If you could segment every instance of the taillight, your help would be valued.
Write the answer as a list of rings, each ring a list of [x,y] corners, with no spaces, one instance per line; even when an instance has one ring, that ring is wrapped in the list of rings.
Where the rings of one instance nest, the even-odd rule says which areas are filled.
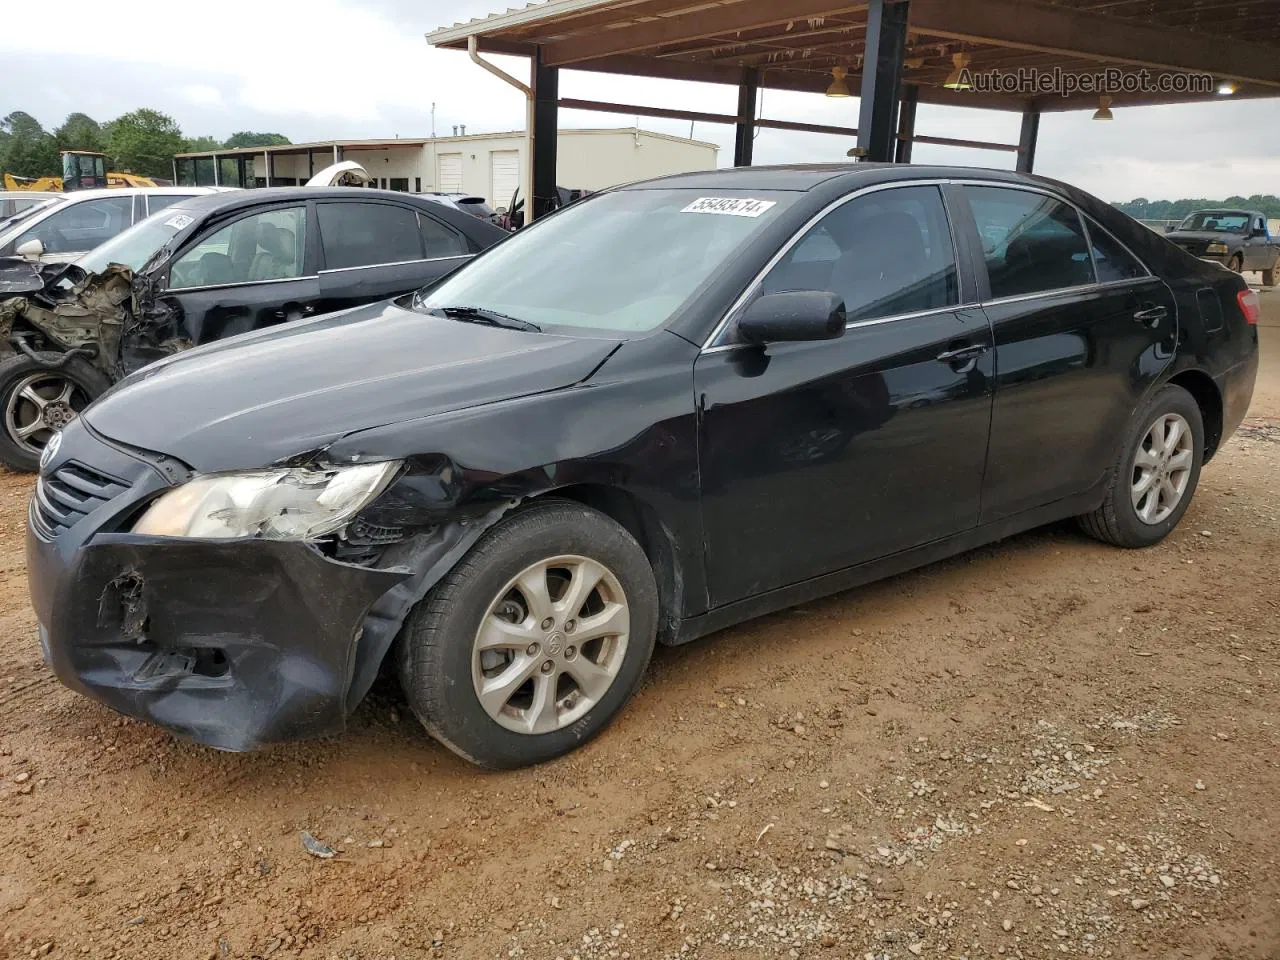
[[[1256,326],[1259,322],[1260,316],[1260,300],[1257,292],[1251,289],[1239,291],[1237,297],[1239,306],[1247,324]]]

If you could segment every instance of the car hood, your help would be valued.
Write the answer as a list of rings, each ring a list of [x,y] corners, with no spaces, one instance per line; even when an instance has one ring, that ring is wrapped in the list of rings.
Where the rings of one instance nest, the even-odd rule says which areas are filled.
[[[1175,241],[1183,240],[1208,241],[1219,241],[1228,242],[1243,239],[1243,234],[1227,233],[1219,231],[1179,231],[1171,231],[1165,235],[1168,239]]]
[[[88,425],[104,437],[181,460],[200,473],[255,468],[314,451],[351,432],[566,387],[587,378],[618,345],[615,340],[565,337],[497,328],[424,315],[388,302],[275,327],[190,350],[145,368],[114,387],[83,414]]]

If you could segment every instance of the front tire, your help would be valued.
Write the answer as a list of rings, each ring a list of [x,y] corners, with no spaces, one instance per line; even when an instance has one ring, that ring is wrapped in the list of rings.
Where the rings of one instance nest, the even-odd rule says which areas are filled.
[[[1122,452],[1116,464],[1104,502],[1097,510],[1077,518],[1083,530],[1094,538],[1123,548],[1142,548],[1162,541],[1177,525],[1188,508],[1198,483],[1204,452],[1204,429],[1201,411],[1191,394],[1177,385],[1168,385],[1159,390],[1132,420]]]
[[[1243,254],[1236,254],[1229,259],[1227,266],[1233,272],[1239,274],[1243,272]]]
[[[0,463],[17,472],[34,472],[38,469],[41,453],[54,434],[73,419],[90,403],[110,387],[110,379],[79,357],[73,357],[60,367],[46,366],[21,353],[0,364]],[[62,355],[50,352],[39,352],[36,356],[49,362],[58,361]]]
[[[1278,255],[1276,260],[1270,269],[1262,270],[1262,285],[1268,287],[1275,287],[1277,276],[1280,275],[1280,255]]]
[[[545,501],[518,511],[489,531],[412,612],[400,644],[400,679],[410,706],[429,733],[454,752],[483,767],[508,769],[544,762],[575,749],[602,731],[637,689],[655,644],[659,600],[652,569],[640,545],[621,525],[597,511],[566,501]]]

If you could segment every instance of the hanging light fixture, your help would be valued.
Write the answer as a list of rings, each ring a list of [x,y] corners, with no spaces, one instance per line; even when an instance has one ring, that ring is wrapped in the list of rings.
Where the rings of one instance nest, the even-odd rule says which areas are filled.
[[[971,90],[972,86],[964,75],[970,63],[970,56],[966,53],[956,53],[952,55],[953,69],[944,82],[943,86],[947,89],[956,90]]]
[[[826,96],[836,98],[846,98],[852,96],[851,92],[846,81],[848,73],[847,69],[843,67],[833,67],[831,71],[833,78],[832,82],[826,91]]]
[[[1103,95],[1099,97],[1099,108],[1093,115],[1092,119],[1096,121],[1110,121],[1114,120],[1114,116],[1110,108],[1112,101],[1112,97]]]

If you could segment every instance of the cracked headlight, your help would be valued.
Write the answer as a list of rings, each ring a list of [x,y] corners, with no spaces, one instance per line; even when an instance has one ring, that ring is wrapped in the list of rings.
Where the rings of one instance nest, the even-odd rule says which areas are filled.
[[[311,540],[339,530],[382,491],[399,470],[401,460],[316,469],[279,469],[199,477],[164,494],[149,507],[131,531],[141,535],[221,539],[251,537],[274,540]]]
[[[1205,249],[1208,254],[1226,254],[1228,251],[1228,247],[1225,243],[1219,242],[1210,242]]]

